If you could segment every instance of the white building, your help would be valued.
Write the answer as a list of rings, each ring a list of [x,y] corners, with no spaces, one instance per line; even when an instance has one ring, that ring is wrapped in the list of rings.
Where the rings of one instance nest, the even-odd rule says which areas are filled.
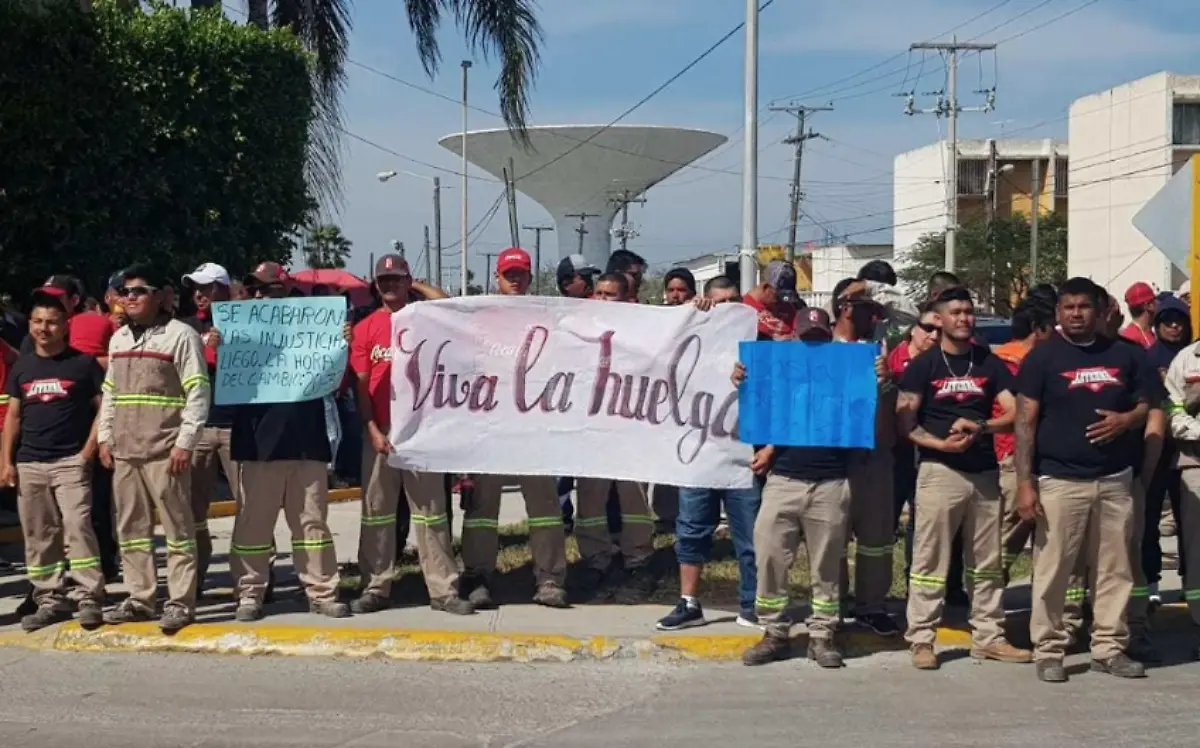
[[[986,214],[989,200],[994,200],[998,217],[1019,213],[1030,215],[1034,191],[1032,166],[1035,160],[1040,161],[1040,204],[1042,212],[1065,209],[1067,196],[1066,179],[1068,152],[1067,143],[1046,139],[959,139],[958,144],[958,218],[960,225],[971,217]],[[949,222],[947,182],[951,159],[949,141],[941,141],[898,155],[894,161],[893,188],[893,242],[897,268],[903,265],[905,254],[923,235],[944,232]]]
[[[1148,281],[1163,290],[1176,288],[1186,277],[1185,269],[1177,268],[1131,224],[1134,216],[1200,148],[1200,76],[1185,76],[1164,72],[1074,101],[1069,111],[1069,136],[1073,158],[1070,168],[1068,273],[1092,278],[1120,299],[1128,286],[1137,281]]]
[[[883,260],[891,263],[893,259],[893,249],[891,245],[881,244],[840,244],[828,246],[811,248],[812,275],[812,292],[816,294],[829,294],[839,281],[847,277],[855,277],[863,265],[872,260]]]
[[[702,291],[705,283],[715,277],[732,273],[735,277],[739,257],[736,251],[720,253],[712,253],[678,263],[678,267],[683,267],[691,271],[695,279],[698,291]]]

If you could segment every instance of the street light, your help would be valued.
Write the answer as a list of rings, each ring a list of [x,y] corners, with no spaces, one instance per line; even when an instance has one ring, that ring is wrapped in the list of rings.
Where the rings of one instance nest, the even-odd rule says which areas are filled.
[[[401,174],[419,178],[431,182],[433,186],[433,212],[434,234],[433,246],[430,251],[431,258],[430,273],[436,285],[440,287],[443,282],[442,278],[441,255],[442,251],[441,222],[441,206],[440,193],[442,189],[440,177],[431,177],[418,173],[405,170],[388,170],[377,173],[376,177],[380,183],[385,183]]]

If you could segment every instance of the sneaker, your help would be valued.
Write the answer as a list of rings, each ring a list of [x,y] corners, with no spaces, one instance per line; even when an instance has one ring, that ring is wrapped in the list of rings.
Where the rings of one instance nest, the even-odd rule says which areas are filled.
[[[673,610],[667,615],[657,621],[656,628],[662,631],[675,631],[693,627],[702,626],[707,623],[701,606],[698,602],[693,604],[681,598]]]
[[[627,573],[624,580],[616,589],[614,593],[614,601],[619,604],[630,605],[645,603],[653,594],[657,585],[657,580],[651,571],[644,567],[638,567]]]
[[[971,646],[970,655],[973,659],[983,660],[992,660],[1000,662],[1021,664],[1032,662],[1032,650],[1017,648],[1007,641],[1001,640],[984,647]]]
[[[110,611],[104,614],[104,623],[111,625],[118,625],[126,623],[147,622],[154,619],[154,613],[140,604],[127,599]]]
[[[834,641],[828,638],[810,638],[807,651],[808,658],[816,662],[821,668],[836,669],[843,667],[843,655]]]
[[[1119,653],[1107,659],[1091,659],[1090,670],[1097,672],[1104,672],[1122,678],[1141,678],[1146,677],[1145,669],[1142,663],[1135,661],[1124,653]]]
[[[1036,675],[1039,681],[1050,683],[1060,683],[1067,682],[1068,676],[1061,660],[1057,659],[1049,659],[1036,662]]]
[[[880,636],[889,637],[900,634],[900,628],[888,614],[884,613],[869,613],[857,616],[856,620],[860,623],[864,625],[876,634]]]
[[[568,599],[566,590],[559,584],[552,582],[546,582],[538,586],[532,600],[536,604],[551,608],[566,609],[571,607]]]
[[[760,641],[743,653],[743,664],[749,666],[763,665],[771,662],[783,660],[790,656],[790,640],[786,637],[766,633]]]
[[[262,619],[264,615],[263,606],[252,600],[240,601],[235,611],[235,620],[239,622],[248,623],[257,621]]]
[[[762,629],[763,627],[756,613],[752,611],[744,611],[739,614],[735,620],[736,624],[743,627],[757,629]]]
[[[78,608],[78,619],[81,627],[87,630],[93,630],[102,626],[104,622],[102,606],[94,600],[88,599],[79,601]]]
[[[350,616],[350,608],[346,603],[335,601],[310,601],[309,606],[309,612],[321,615],[331,618],[346,618]]]
[[[445,598],[431,600],[430,605],[431,609],[438,611],[445,612],[457,615],[471,615],[476,612],[475,608],[470,601],[457,596],[452,596]]]
[[[1131,659],[1144,664],[1159,664],[1163,661],[1161,655],[1147,631],[1140,631],[1132,634],[1126,652]]]
[[[932,645],[926,644],[916,644],[911,649],[911,660],[913,667],[919,670],[938,670],[940,666],[937,656]]]
[[[34,613],[21,617],[21,628],[28,633],[71,619],[71,612],[63,607],[50,604],[41,606]]]
[[[388,597],[370,592],[363,594],[350,604],[350,610],[356,615],[373,613],[388,609],[392,606],[392,600]]]
[[[164,608],[159,624],[160,628],[163,633],[169,635],[175,633],[194,622],[194,617],[193,613],[184,607],[179,605],[169,605]]]

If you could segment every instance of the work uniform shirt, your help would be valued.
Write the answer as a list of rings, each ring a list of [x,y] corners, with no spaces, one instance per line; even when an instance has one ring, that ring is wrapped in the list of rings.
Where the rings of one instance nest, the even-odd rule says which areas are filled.
[[[56,356],[42,357],[35,353],[23,354],[12,367],[6,391],[13,401],[20,403],[20,440],[15,459],[18,463],[51,462],[71,457],[79,453],[88,440],[95,415],[94,400],[100,394],[105,371],[93,357],[68,348]]]
[[[391,311],[383,306],[359,322],[353,329],[349,360],[350,366],[355,375],[366,375],[368,379],[368,388],[374,421],[385,434],[390,423],[391,393]]]
[[[909,364],[902,376],[900,387],[903,392],[919,395],[921,400],[917,415],[918,425],[934,437],[943,439],[949,436],[952,425],[960,418],[977,422],[986,421],[991,415],[998,394],[1013,389],[1012,377],[1004,363],[985,347],[975,345],[965,354],[948,354],[939,346],[920,355]],[[962,453],[953,453],[918,446],[921,461],[939,462],[963,473],[977,473],[998,469],[992,435],[984,432]]]
[[[1021,364],[1017,387],[1018,394],[1039,402],[1039,411],[1033,469],[1036,474],[1058,478],[1095,479],[1120,473],[1140,463],[1142,430],[1134,427],[1107,444],[1092,444],[1086,436],[1087,427],[1103,418],[1097,411],[1130,412],[1141,399],[1156,407],[1163,401],[1164,393],[1157,374],[1142,351],[1137,346],[1101,337],[1088,346],[1078,346],[1057,334],[1030,352]]]

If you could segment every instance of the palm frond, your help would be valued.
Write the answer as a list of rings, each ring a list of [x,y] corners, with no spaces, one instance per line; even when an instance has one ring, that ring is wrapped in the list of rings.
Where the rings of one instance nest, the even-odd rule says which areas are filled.
[[[441,59],[440,50],[437,39],[437,33],[441,20],[442,0],[405,0],[406,14],[417,45],[418,54],[426,73],[431,77],[436,73]]]

